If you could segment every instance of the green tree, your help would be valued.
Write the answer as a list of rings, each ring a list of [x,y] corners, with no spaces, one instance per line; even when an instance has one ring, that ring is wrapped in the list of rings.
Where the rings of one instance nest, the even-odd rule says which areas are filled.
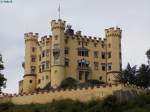
[[[148,59],[148,63],[150,66],[150,49],[146,51],[146,54]]]
[[[3,87],[4,89],[6,85],[6,78],[3,76],[5,75],[1,73],[2,70],[4,70],[4,67],[2,59],[2,55],[0,54],[0,94]]]
[[[136,84],[136,70],[137,72],[136,66],[131,67],[129,63],[128,64],[125,70],[121,71],[121,73],[116,76],[116,82],[122,83],[125,84],[125,83],[132,84]]]
[[[70,77],[69,77],[65,79],[61,82],[60,86],[61,88],[65,88],[76,87],[78,83],[78,81]]]
[[[150,67],[148,65],[142,64],[139,68],[137,72],[137,76],[136,74],[137,80],[137,85],[145,87],[148,87],[150,83]]]

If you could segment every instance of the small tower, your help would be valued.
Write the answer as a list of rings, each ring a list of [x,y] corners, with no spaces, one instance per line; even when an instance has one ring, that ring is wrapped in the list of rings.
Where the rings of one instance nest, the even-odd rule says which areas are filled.
[[[63,21],[60,19],[57,20],[59,21],[54,20],[53,19],[51,23],[52,35],[52,41],[51,46],[52,44],[51,49],[52,47],[51,51],[52,53],[51,58],[51,85],[52,87],[56,87],[60,85],[60,83],[64,80],[65,76],[64,58],[64,35],[65,25],[65,21]]]
[[[32,32],[28,33],[25,33],[24,37],[25,35],[25,63],[24,68],[25,70],[23,84],[23,88],[22,92],[25,93],[33,92],[35,90],[36,86],[36,65],[37,65],[36,63],[37,53],[36,51],[38,39],[38,34],[36,34],[38,33],[34,34]]]
[[[105,29],[105,33],[107,41],[107,45],[106,49],[107,53],[107,83],[117,83],[115,82],[116,78],[116,74],[117,76],[120,72],[122,68],[122,64],[121,51],[121,36],[122,30],[120,28],[116,27],[117,28],[111,27],[113,28]]]

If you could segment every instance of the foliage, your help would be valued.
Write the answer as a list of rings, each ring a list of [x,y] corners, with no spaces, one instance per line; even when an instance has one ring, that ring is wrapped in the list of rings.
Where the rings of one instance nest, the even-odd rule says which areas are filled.
[[[115,81],[120,82],[124,84],[126,83],[131,84],[136,84],[136,66],[131,67],[129,63],[128,64],[125,70],[124,70],[118,75],[116,77],[117,80]]]
[[[0,54],[0,92],[1,94],[1,89],[5,87],[6,85],[6,78],[3,76],[5,75],[1,73],[2,70],[4,70],[4,67],[2,59],[2,55]]]
[[[78,83],[78,81],[70,77],[69,77],[65,79],[61,82],[60,87],[63,88],[69,88],[76,87]]]
[[[44,104],[39,104],[21,105],[15,105],[11,103],[0,104],[0,110],[3,112],[149,112],[150,108],[150,94],[142,94],[137,97],[133,99],[129,99],[128,101],[121,101],[121,102],[114,96],[109,96],[102,100],[93,100],[86,102],[82,102],[70,100],[68,99],[64,100],[54,101],[50,103]]]
[[[149,61],[150,59],[150,49],[146,51],[146,55]]]
[[[116,81],[124,84],[126,83],[128,84],[132,84],[140,86],[147,87],[150,85],[150,67],[147,65],[143,64],[138,68],[140,69],[136,69],[136,66],[131,67],[130,64],[128,64],[125,70],[124,70],[119,74],[116,76]]]

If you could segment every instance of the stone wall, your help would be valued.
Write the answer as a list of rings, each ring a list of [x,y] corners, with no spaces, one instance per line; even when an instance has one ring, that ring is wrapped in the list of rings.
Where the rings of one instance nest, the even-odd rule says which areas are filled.
[[[110,86],[99,86],[84,88],[78,88],[70,89],[62,90],[64,89],[57,90],[43,91],[35,93],[15,95],[4,95],[0,97],[0,103],[8,102],[9,101],[15,104],[25,104],[38,103],[42,104],[50,102],[54,100],[69,99],[83,101],[83,102],[88,101],[94,99],[101,99],[105,97],[113,94],[117,91],[127,91],[131,93],[132,91],[136,91],[137,94],[141,93],[139,92],[143,92],[146,90],[143,88],[138,87],[134,86],[130,86],[116,85],[112,85]]]

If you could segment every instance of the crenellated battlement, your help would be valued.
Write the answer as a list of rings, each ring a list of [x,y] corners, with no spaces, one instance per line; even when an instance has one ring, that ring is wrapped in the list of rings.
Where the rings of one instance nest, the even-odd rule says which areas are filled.
[[[122,30],[120,29],[122,28],[114,27],[110,27],[112,28],[105,29],[105,33],[106,37],[115,36],[121,37]]]
[[[30,41],[38,41],[39,34],[38,33],[28,32],[30,33],[26,33],[24,34],[25,42]]]
[[[60,28],[64,30],[65,28],[65,23],[67,22],[60,19],[57,20],[52,20],[51,23],[51,28],[52,30],[58,28]]]
[[[142,87],[139,87],[134,85],[130,85],[126,84],[124,85],[118,84],[120,85],[101,85],[97,86],[83,87],[70,88],[64,89],[59,89],[43,90],[26,94],[27,93],[19,94],[8,94],[4,93],[0,95],[0,103],[4,103],[9,101],[15,104],[25,104],[38,103],[42,104],[50,102],[54,100],[69,99],[83,101],[85,102],[86,101],[92,100],[93,98],[97,99],[101,99],[110,95],[112,95],[117,92],[119,91],[122,92],[129,93],[133,95],[135,95],[135,91],[137,95],[141,93],[143,93],[147,91],[147,89]],[[129,95],[128,97],[130,97]]]
[[[69,36],[68,35],[64,38],[66,39],[70,38],[71,39],[77,39],[79,41],[90,42],[97,43],[101,43],[105,41],[107,40],[105,38],[97,37],[88,36],[84,35],[83,36],[79,35],[81,36],[77,35]]]

